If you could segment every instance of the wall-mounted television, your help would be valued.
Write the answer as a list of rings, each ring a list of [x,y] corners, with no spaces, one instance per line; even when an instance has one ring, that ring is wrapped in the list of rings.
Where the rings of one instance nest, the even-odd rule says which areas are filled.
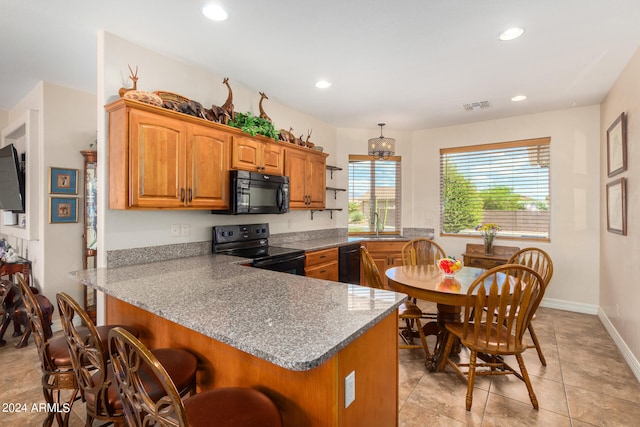
[[[24,171],[20,164],[17,151],[12,143],[0,148],[0,209],[11,211],[17,213],[24,213],[25,209],[25,176]]]

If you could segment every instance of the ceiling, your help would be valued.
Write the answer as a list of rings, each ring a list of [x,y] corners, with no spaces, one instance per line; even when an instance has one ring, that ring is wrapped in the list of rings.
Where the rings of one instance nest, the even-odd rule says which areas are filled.
[[[0,109],[9,110],[41,80],[96,93],[97,31],[102,29],[150,49],[229,77],[230,81],[265,93],[273,100],[342,128],[374,128],[378,122],[387,122],[386,132],[430,128],[600,103],[640,43],[640,0],[423,0],[327,0],[321,1],[279,0],[212,0],[225,8],[230,16],[225,22],[208,21],[199,11],[206,0],[93,0],[0,0]],[[527,31],[521,38],[508,42],[498,41],[498,32],[513,26],[522,26]],[[461,105],[488,100],[490,108],[467,111]],[[320,90],[313,85],[319,78],[333,82],[331,88]],[[517,103],[509,100],[520,93],[529,99]]]

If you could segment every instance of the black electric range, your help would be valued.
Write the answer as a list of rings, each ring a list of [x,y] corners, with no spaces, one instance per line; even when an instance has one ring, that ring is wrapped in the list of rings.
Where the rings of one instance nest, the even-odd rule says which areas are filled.
[[[269,245],[269,226],[266,222],[261,224],[233,225],[217,226],[213,227],[213,235],[212,252],[252,259],[251,265],[254,267],[300,275],[304,275],[304,269],[305,255],[303,250]]]

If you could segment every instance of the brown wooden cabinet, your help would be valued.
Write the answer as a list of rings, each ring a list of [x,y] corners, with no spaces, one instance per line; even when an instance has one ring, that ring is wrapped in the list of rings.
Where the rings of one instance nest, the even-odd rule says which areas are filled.
[[[476,267],[486,269],[490,269],[506,263],[514,253],[516,253],[519,249],[518,247],[500,246],[493,246],[492,255],[485,255],[484,244],[467,244],[465,253],[463,253],[463,261],[465,266]]]
[[[189,209],[225,209],[229,207],[229,166],[231,135],[223,130],[180,117],[173,112],[130,101],[120,100],[106,106],[109,116],[109,207],[113,209],[144,208]]]
[[[285,175],[290,176],[290,209],[324,209],[326,204],[326,160],[327,154],[305,148],[291,147],[285,147]]]
[[[381,274],[381,278],[385,286],[390,289],[387,282],[387,279],[384,273],[389,268],[402,265],[402,249],[407,242],[408,241],[397,240],[399,241],[367,241],[364,244],[378,268]],[[361,265],[361,282],[363,285],[367,285],[365,275]]]
[[[234,169],[245,170],[253,172],[260,172],[273,175],[282,175],[284,172],[284,159],[282,143],[262,141],[248,136],[233,136],[231,167]]]
[[[327,280],[338,281],[339,276],[338,247],[333,248],[308,252],[306,253],[305,268],[305,276],[310,277]]]

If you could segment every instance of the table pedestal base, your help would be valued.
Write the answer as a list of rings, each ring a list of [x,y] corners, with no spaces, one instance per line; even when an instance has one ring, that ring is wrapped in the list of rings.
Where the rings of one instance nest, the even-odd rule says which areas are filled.
[[[436,336],[436,345],[432,357],[425,362],[425,365],[430,372],[435,372],[438,368],[442,359],[445,357],[444,352],[444,347],[446,331],[444,324],[451,322],[461,322],[461,307],[441,304],[437,304],[438,313],[437,322],[430,322],[423,326],[423,331],[425,336],[434,335]],[[451,351],[457,355],[460,351],[460,342],[455,342]]]

